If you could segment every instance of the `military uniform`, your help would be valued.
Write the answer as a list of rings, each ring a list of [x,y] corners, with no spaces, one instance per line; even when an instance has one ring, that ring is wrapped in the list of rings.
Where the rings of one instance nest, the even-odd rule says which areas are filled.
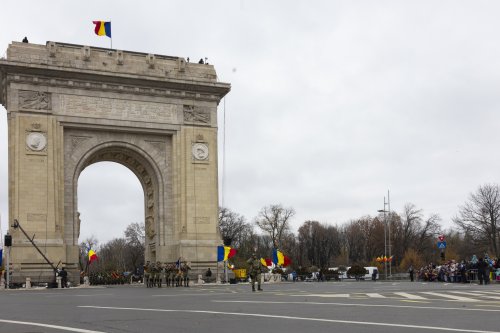
[[[258,290],[262,292],[261,283],[261,274],[263,270],[264,267],[261,262],[260,259],[258,259],[256,255],[252,255],[254,256],[246,261],[249,266],[249,275],[251,278],[252,291],[256,292],[255,291],[255,283],[257,280],[258,286]]]
[[[167,287],[174,287],[175,267],[173,264],[168,264],[165,270],[166,270],[166,279]]]
[[[150,286],[150,280],[151,274],[150,276],[151,266],[149,261],[147,261],[147,262],[144,266],[144,281],[147,288],[151,287]]]
[[[163,276],[163,267],[161,263],[162,262],[157,262],[156,267],[157,265],[157,278],[156,280],[158,288],[161,288],[162,284]]]
[[[175,280],[175,286],[177,287],[182,286],[183,274],[183,273],[180,266],[178,269],[177,267],[177,272],[174,278]]]
[[[152,277],[152,287],[156,287],[158,283],[159,268],[157,264],[153,264],[152,267],[152,273],[151,271]]]
[[[182,276],[184,287],[189,287],[189,270],[191,270],[191,269],[190,265],[186,262],[184,262],[181,266]],[[182,285],[182,282],[181,283]]]

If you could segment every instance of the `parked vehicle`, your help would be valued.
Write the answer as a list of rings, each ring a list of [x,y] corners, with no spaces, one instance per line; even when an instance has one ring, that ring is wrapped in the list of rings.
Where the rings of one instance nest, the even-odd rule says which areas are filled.
[[[378,268],[373,266],[372,266],[363,267],[366,269],[366,274],[360,279],[365,280],[372,280],[372,275],[375,270],[377,270],[377,274],[376,277],[377,281],[379,279],[379,275]],[[347,275],[347,271],[352,267],[350,266],[346,266],[346,271],[339,271],[339,278],[344,279],[354,279],[354,276],[349,276]],[[328,269],[328,270],[333,271],[338,271],[338,267],[333,267]]]

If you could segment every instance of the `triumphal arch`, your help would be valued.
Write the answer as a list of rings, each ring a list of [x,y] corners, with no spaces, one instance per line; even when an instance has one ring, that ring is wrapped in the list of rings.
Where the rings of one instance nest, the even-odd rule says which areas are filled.
[[[64,266],[70,273],[70,279],[77,283],[80,270],[78,263],[79,253],[78,241],[80,225],[77,192],[79,174],[88,166],[99,161],[114,161],[127,167],[140,179],[144,192],[146,239],[145,260],[171,262],[181,257],[192,262],[193,266],[205,267],[216,262],[216,247],[221,242],[218,232],[217,105],[230,88],[229,84],[220,82],[212,65],[185,62],[184,58],[52,42],[42,45],[14,42],[8,46],[6,59],[0,59],[0,103],[7,109],[9,150],[9,225],[17,219],[27,233],[54,265]],[[54,278],[52,269],[18,228],[9,227],[13,240],[11,259],[14,283],[29,277],[34,281],[49,281]]]

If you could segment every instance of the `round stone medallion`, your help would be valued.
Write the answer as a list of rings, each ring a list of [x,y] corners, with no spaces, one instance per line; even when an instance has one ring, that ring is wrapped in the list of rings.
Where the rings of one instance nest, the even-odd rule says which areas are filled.
[[[194,143],[192,147],[192,154],[195,160],[207,160],[209,155],[208,148],[208,147],[206,144],[202,143]]]
[[[47,141],[47,140],[44,134],[37,132],[33,132],[29,134],[28,135],[26,139],[26,143],[29,149],[33,151],[41,151],[46,147]]]

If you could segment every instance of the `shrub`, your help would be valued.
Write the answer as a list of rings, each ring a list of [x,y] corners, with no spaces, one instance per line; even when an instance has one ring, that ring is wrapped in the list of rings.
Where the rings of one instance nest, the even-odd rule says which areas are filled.
[[[365,276],[366,272],[367,272],[365,268],[359,265],[354,265],[350,267],[351,268],[347,271],[347,275],[355,277],[356,280],[358,280],[363,277]]]

